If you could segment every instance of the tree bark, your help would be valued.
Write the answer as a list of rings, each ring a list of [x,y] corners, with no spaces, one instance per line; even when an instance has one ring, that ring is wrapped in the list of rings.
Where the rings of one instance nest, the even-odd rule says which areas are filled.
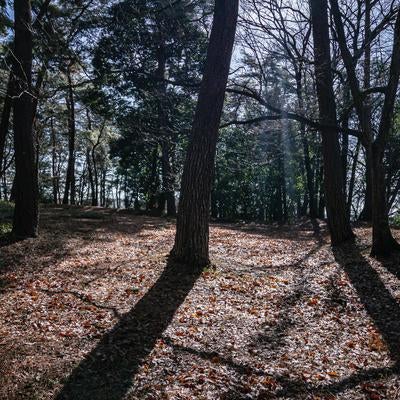
[[[215,165],[215,158],[219,124],[221,117],[233,48],[238,14],[238,0],[216,0],[215,4],[214,15],[205,68],[202,81],[183,173],[180,202],[178,211],[177,228],[174,247],[170,254],[176,259],[186,263],[190,263],[193,267],[203,267],[209,263],[209,227],[210,197]]]
[[[354,190],[356,178],[356,173],[359,154],[360,148],[360,141],[358,141],[356,147],[356,149],[354,157],[351,171],[347,201],[347,210],[348,218],[350,221],[351,215],[351,209]]]
[[[68,88],[67,102],[68,118],[68,131],[69,129],[68,146],[69,150],[67,172],[64,196],[63,199],[63,204],[75,204],[76,187],[75,186],[75,157],[76,159],[75,150],[76,131],[75,118],[75,105],[70,66],[69,65],[67,70]]]
[[[311,162],[308,139],[306,133],[306,127],[304,123],[300,123],[300,134],[302,143],[304,160],[304,165],[306,174],[306,180],[308,193],[309,209],[309,215],[312,219],[317,217],[317,206],[315,193],[314,188],[314,179]],[[301,72],[296,74],[296,89],[298,101],[299,110],[302,115],[304,112],[304,107],[303,88],[302,81]]]
[[[338,245],[354,237],[347,217],[346,208],[345,192],[343,185],[343,175],[340,154],[340,150],[338,134],[335,128],[329,128],[337,126],[337,119],[336,108],[333,89],[333,79],[331,69],[331,63],[329,29],[327,0],[310,0],[314,45],[315,70],[320,119],[322,123],[327,128],[321,129],[323,161],[324,165],[324,177],[325,199],[332,245]]]
[[[388,255],[393,250],[398,250],[400,246],[393,237],[390,230],[386,194],[385,177],[383,158],[393,120],[394,107],[400,74],[400,11],[397,12],[393,41],[393,46],[388,83],[385,92],[384,104],[382,109],[380,123],[377,138],[374,140],[371,128],[371,114],[369,104],[364,98],[361,92],[353,58],[346,44],[346,37],[338,2],[337,0],[331,0],[331,6],[336,28],[339,46],[346,69],[356,111],[362,128],[362,143],[366,150],[366,157],[371,162],[367,166],[371,180],[372,202],[373,244],[371,252],[373,256]]]
[[[94,176],[94,168],[96,167],[95,150],[95,145],[90,146],[92,147],[88,146],[86,150],[86,160],[88,172],[88,177],[91,195],[91,206],[98,206],[98,198],[96,186]],[[92,130],[92,123],[90,115],[89,109],[86,109],[87,123],[87,128],[90,133]],[[97,175],[97,169],[96,172]]]
[[[162,164],[163,184],[163,188],[165,199],[167,206],[167,216],[175,216],[176,214],[175,196],[174,189],[174,176],[171,165],[170,158],[170,146],[167,141],[163,141],[161,146],[162,156]]]
[[[53,198],[53,202],[54,204],[58,204],[59,183],[59,179],[57,167],[57,152],[56,133],[54,128],[54,124],[53,117],[51,117],[50,121],[51,135],[52,157],[52,176]]]
[[[8,132],[9,128],[9,124],[12,107],[13,89],[13,77],[11,71],[8,81],[6,95],[4,100],[1,118],[0,125],[0,177],[4,173],[3,168],[4,155]]]
[[[32,68],[33,48],[31,4],[29,0],[14,0],[15,36],[13,71],[15,79],[15,90],[16,96],[13,102],[15,163],[16,170],[15,187],[15,207],[13,225],[13,233],[18,240],[37,236],[39,216],[38,207],[38,179],[35,167],[35,159],[32,121],[31,117],[33,108],[32,101]]]
[[[397,14],[393,39],[393,49],[389,75],[377,138],[372,145],[372,198],[373,210],[372,214],[373,228],[373,243],[371,251],[371,256],[386,256],[395,250],[400,250],[400,245],[392,236],[389,224],[389,211],[387,201],[385,171],[383,160],[384,154],[392,127],[393,121],[395,103],[400,77],[400,9]]]
[[[162,177],[162,192],[159,198],[159,202],[158,207],[163,214],[166,202],[168,216],[175,216],[176,212],[174,188],[174,178],[170,160],[171,147],[170,144],[171,136],[168,127],[168,116],[166,112],[167,87],[165,81],[167,56],[166,55],[164,43],[164,39],[160,37],[160,45],[158,49],[157,59],[158,65],[156,72],[156,76],[158,79],[158,117],[158,127],[161,137],[161,155]]]
[[[366,184],[364,198],[364,205],[358,220],[368,222],[372,221],[372,180],[371,176],[372,170],[372,156],[371,151],[365,151],[366,156],[365,161],[366,168],[365,173]]]
[[[365,41],[366,43],[364,55],[364,88],[367,89],[371,87],[371,46],[370,42],[371,30],[371,0],[365,0]],[[364,202],[364,206],[359,218],[362,221],[372,221],[372,186],[371,173],[372,165],[371,152],[366,151],[366,186]],[[369,95],[366,95],[364,101],[365,122],[368,136],[369,134],[372,138],[372,115]]]

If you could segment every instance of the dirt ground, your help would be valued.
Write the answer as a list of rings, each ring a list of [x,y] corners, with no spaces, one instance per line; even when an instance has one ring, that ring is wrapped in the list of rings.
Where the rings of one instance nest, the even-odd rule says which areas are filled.
[[[200,273],[168,261],[167,255],[173,243],[174,222],[99,208],[42,208],[41,238],[0,247],[0,399],[114,400],[127,399],[319,399],[400,399],[400,257],[377,261],[369,257],[370,231],[367,227],[357,227],[358,243],[334,251],[330,248],[323,222],[303,220],[291,226],[215,225],[211,227],[211,248],[214,267]]]

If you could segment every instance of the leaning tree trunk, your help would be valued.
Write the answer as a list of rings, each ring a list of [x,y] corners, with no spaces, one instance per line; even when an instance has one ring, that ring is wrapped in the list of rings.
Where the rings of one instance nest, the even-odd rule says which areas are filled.
[[[38,187],[37,172],[35,168],[35,157],[31,114],[32,116],[32,64],[33,52],[31,4],[29,0],[14,0],[15,36],[14,60],[13,69],[15,80],[15,91],[17,95],[13,103],[14,127],[15,165],[16,170],[15,187],[15,207],[13,225],[13,234],[19,239],[38,236]]]
[[[204,73],[193,123],[191,135],[182,178],[181,195],[178,212],[176,237],[174,247],[170,254],[176,259],[196,267],[201,267],[209,264],[209,228],[210,196],[214,172],[214,168],[218,131],[224,100],[235,35],[238,12],[238,0],[215,0],[214,17]]]
[[[327,0],[311,0],[311,12],[314,43],[315,68],[317,92],[321,124],[325,127],[321,129],[322,141],[322,148],[324,168],[324,182],[326,206],[328,217],[328,224],[330,232],[332,245],[338,245],[354,237],[347,217],[346,208],[345,192],[343,185],[343,177],[338,136],[336,128],[337,124],[337,118],[335,100],[333,89],[333,81],[331,69],[331,63],[329,29]]]

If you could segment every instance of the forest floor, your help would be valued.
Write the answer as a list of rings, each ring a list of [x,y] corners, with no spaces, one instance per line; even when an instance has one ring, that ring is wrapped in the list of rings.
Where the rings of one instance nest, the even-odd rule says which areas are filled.
[[[198,274],[181,265],[173,265],[166,257],[173,243],[174,226],[172,221],[101,209],[46,207],[41,212],[42,229],[39,239],[3,246],[0,250],[0,399],[114,400],[127,399],[381,399],[400,400],[400,274],[399,257],[377,261],[369,257],[370,231],[367,227],[357,227],[358,243],[333,252],[329,245],[324,223],[304,220],[290,226],[267,226],[214,224],[211,229],[211,252],[215,267]]]

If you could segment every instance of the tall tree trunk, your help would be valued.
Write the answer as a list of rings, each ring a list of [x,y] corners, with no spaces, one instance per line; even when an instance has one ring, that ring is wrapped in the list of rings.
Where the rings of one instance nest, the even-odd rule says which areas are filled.
[[[88,176],[91,194],[91,206],[98,206],[98,178],[96,158],[96,149],[99,143],[99,139],[96,144],[92,144],[91,149],[88,145],[86,153],[86,159],[88,171]],[[89,132],[93,131],[92,130],[92,123],[89,110],[90,109],[86,109],[87,121],[87,127]]]
[[[385,177],[383,161],[383,157],[393,120],[394,107],[400,74],[400,11],[397,11],[393,40],[393,45],[388,82],[385,93],[378,134],[375,141],[371,129],[371,115],[369,103],[361,91],[355,68],[354,60],[347,46],[346,36],[338,1],[331,0],[331,6],[336,28],[337,36],[344,64],[346,69],[355,107],[363,131],[362,142],[366,150],[366,156],[370,161],[369,169],[371,182],[372,199],[373,244],[371,252],[372,256],[387,255],[393,250],[398,250],[400,246],[393,237],[390,231],[386,195]],[[368,0],[367,9],[372,6]]]
[[[106,190],[107,172],[107,167],[105,166],[103,166],[101,172],[101,191],[100,195],[101,205],[103,207],[107,207],[107,199]]]
[[[392,236],[389,224],[388,215],[388,206],[386,196],[385,171],[383,161],[384,152],[374,144],[372,147],[372,177],[373,185],[372,202],[374,206],[373,209],[373,243],[371,253],[372,256],[389,256],[392,250],[400,250],[400,246]]]
[[[166,64],[167,58],[165,48],[164,39],[160,37],[160,43],[157,54],[157,58],[158,66],[156,72],[156,76],[158,80],[158,128],[160,132],[161,140],[161,154],[162,176],[162,193],[159,198],[159,203],[158,207],[162,213],[165,211],[165,203],[167,204],[167,216],[176,216],[176,211],[174,189],[174,178],[170,160],[171,147],[170,144],[171,136],[169,128],[168,117],[166,111],[167,87],[165,82],[166,68]]]
[[[372,186],[373,194],[372,198],[373,210],[372,214],[373,228],[373,243],[371,253],[372,256],[384,256],[388,255],[394,250],[400,250],[400,245],[392,236],[389,224],[389,212],[387,200],[386,187],[385,170],[383,160],[384,156],[384,152],[386,148],[393,122],[395,101],[399,83],[400,75],[400,9],[397,13],[393,39],[393,49],[388,81],[385,96],[377,138],[372,145]]]
[[[370,41],[371,31],[371,0],[365,0],[365,40],[366,44],[364,54],[364,88],[367,89],[371,87],[371,45]],[[372,179],[371,175],[372,171],[372,156],[371,151],[366,151],[366,173],[366,187],[364,201],[364,206],[359,218],[362,221],[372,221]],[[372,138],[373,134],[372,131],[372,115],[370,98],[367,94],[364,99],[365,127],[367,136]]]
[[[10,199],[9,197],[10,202],[14,202],[16,198],[16,189],[17,185],[16,184],[16,176],[14,175],[10,192]]]
[[[325,200],[324,181],[324,168],[322,164],[319,168],[318,175],[318,181],[317,179],[318,187],[319,198],[318,207],[318,217],[321,219],[325,219],[325,212],[326,204]]]
[[[150,171],[149,178],[147,184],[148,199],[146,207],[147,207],[147,211],[152,211],[155,207],[157,199],[156,193],[158,186],[158,174],[157,170],[158,158],[158,145],[156,145],[151,154],[150,159]]]
[[[5,172],[3,166],[5,147],[9,128],[9,124],[12,107],[13,89],[13,77],[11,71],[8,82],[6,94],[3,105],[0,124],[0,176]]]
[[[317,218],[317,209],[316,198],[314,188],[314,180],[311,162],[308,139],[306,133],[306,127],[304,123],[300,123],[300,134],[302,143],[304,160],[304,165],[306,174],[306,180],[308,193],[309,209],[309,214],[311,218]],[[304,105],[303,90],[301,70],[296,75],[296,87],[298,102],[299,109],[300,113],[304,114]]]
[[[38,208],[38,179],[35,167],[35,158],[31,116],[32,112],[32,68],[33,48],[31,4],[29,0],[14,0],[15,36],[14,60],[13,69],[15,80],[15,91],[17,95],[13,103],[15,163],[16,172],[15,195],[15,207],[13,225],[13,233],[19,239],[37,236],[39,215]]]
[[[361,143],[358,140],[356,147],[356,149],[353,161],[350,178],[347,202],[347,212],[349,220],[350,220],[351,214],[351,209],[356,177],[356,173],[359,154],[360,148]]]
[[[52,156],[52,178],[53,198],[53,202],[54,204],[58,204],[59,182],[59,178],[57,168],[57,152],[56,133],[54,127],[54,121],[53,117],[51,117],[50,122],[51,134]]]
[[[359,217],[360,221],[370,222],[372,219],[372,175],[371,177],[372,171],[372,151],[368,151],[366,148],[365,155],[365,166],[366,164],[365,174],[366,184],[364,198],[364,205]]]
[[[337,120],[336,107],[334,98],[333,85],[333,79],[331,69],[331,63],[329,29],[327,0],[310,0],[314,45],[315,70],[320,119],[325,128],[321,129],[324,172],[325,199],[328,217],[328,224],[330,232],[332,245],[338,245],[354,237],[347,216],[345,194],[343,184],[343,175],[340,157],[340,149],[337,131],[336,132]]]
[[[343,177],[343,185],[346,197],[348,166],[349,141],[349,137],[346,133],[342,133],[342,142],[341,157]],[[349,128],[350,109],[345,111],[343,117],[342,115],[343,121],[343,125],[346,129]],[[344,97],[344,103],[345,107],[349,107],[350,101],[350,91],[346,87]]]
[[[75,103],[73,89],[72,85],[71,70],[71,65],[69,65],[67,69],[68,89],[67,101],[68,119],[68,129],[69,133],[68,142],[68,147],[69,151],[68,160],[67,172],[64,196],[63,200],[63,204],[75,204],[76,187],[75,186],[75,157],[76,159],[75,150],[75,140],[76,135],[75,114]]]
[[[194,266],[204,266],[209,264],[209,227],[210,197],[215,165],[215,159],[218,131],[224,100],[235,35],[238,13],[238,0],[216,0],[215,4],[213,24],[208,49],[206,63],[193,123],[190,141],[184,168],[177,222],[177,228],[174,247],[171,253],[173,257],[184,262],[190,263]]]
[[[91,151],[90,147],[87,147],[86,154],[86,159],[88,171],[88,177],[90,189],[91,197],[91,205],[94,206],[98,206],[97,202],[95,184],[93,175],[93,168],[92,164]]]
[[[167,205],[167,216],[175,216],[176,214],[175,196],[174,189],[174,176],[170,160],[170,145],[167,141],[163,141],[161,146],[162,154],[162,163],[163,185],[163,189],[165,198]]]

